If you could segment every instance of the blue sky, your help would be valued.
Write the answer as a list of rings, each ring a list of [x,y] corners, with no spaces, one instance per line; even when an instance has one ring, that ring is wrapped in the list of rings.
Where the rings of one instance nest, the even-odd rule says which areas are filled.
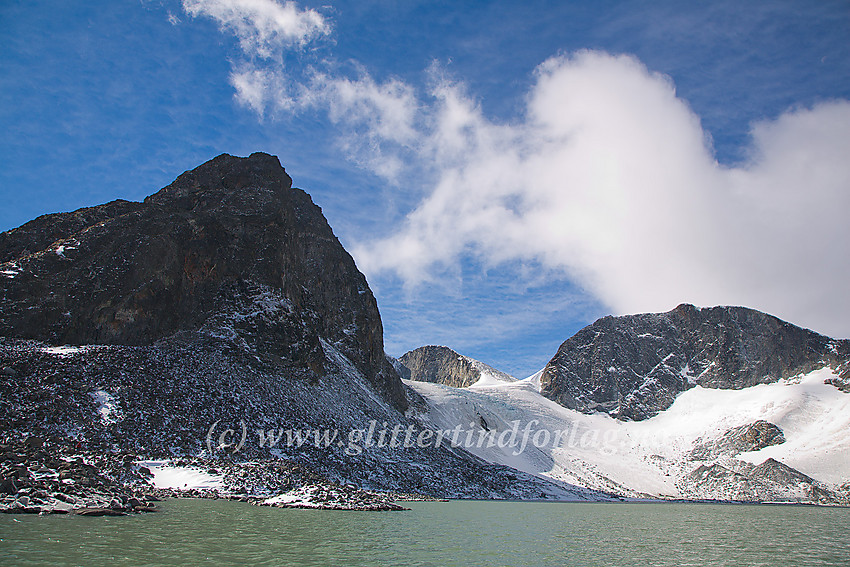
[[[848,193],[850,142],[850,2],[405,2],[373,1],[283,3],[267,0],[112,1],[76,3],[32,0],[0,3],[0,230],[9,230],[43,213],[72,210],[118,198],[141,200],[183,172],[223,152],[241,156],[260,150],[278,155],[297,186],[310,193],[370,281],[383,315],[387,352],[396,356],[421,344],[443,344],[522,377],[542,367],[563,340],[602,314],[667,310],[682,302],[749,305],[834,336],[850,337]]]

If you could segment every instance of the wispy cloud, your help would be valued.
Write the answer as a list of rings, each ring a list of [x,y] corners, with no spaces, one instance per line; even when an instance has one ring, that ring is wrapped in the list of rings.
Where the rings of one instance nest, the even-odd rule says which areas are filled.
[[[233,33],[239,39],[242,50],[247,54],[269,59],[283,48],[302,47],[312,40],[330,33],[330,27],[324,17],[315,10],[300,9],[295,2],[280,3],[275,0],[183,0],[183,8],[191,17],[208,16],[218,21],[221,27]]]
[[[270,107],[276,110],[288,110],[294,106],[295,102],[289,91],[289,87],[282,69],[276,69],[263,66],[258,66],[250,62],[243,62],[235,64],[230,75],[230,81],[235,90],[235,97],[238,103],[249,108],[262,117],[265,113],[266,109]]]
[[[420,142],[420,133],[416,128],[419,111],[419,104],[414,89],[400,80],[392,78],[379,84],[364,70],[360,69],[358,77],[352,78],[321,72],[314,73],[309,82],[302,87],[298,102],[301,106],[326,110],[331,121],[335,124],[344,126],[343,146],[349,157],[386,179],[395,181],[404,167],[404,154]]]

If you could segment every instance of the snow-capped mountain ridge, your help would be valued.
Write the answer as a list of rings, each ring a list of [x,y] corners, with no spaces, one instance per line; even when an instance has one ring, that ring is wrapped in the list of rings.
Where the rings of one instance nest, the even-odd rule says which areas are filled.
[[[564,406],[586,412],[602,411],[620,419],[633,420],[647,419],[670,406],[679,394],[697,385],[712,388],[738,389],[788,378],[826,367],[836,369],[836,380],[850,380],[850,341],[832,339],[755,310],[739,307],[698,308],[684,304],[669,312],[601,318],[564,342],[543,370],[540,378],[542,394]]]
[[[829,338],[750,309],[734,307],[698,308],[683,304],[671,312],[599,319],[565,342],[544,369],[521,381],[453,388],[444,384],[406,382],[428,401],[428,418],[436,428],[484,426],[496,436],[506,434],[517,424],[529,440],[521,451],[491,443],[468,449],[485,460],[507,465],[542,477],[632,497],[643,497],[831,503],[847,502],[850,485],[850,342]]]

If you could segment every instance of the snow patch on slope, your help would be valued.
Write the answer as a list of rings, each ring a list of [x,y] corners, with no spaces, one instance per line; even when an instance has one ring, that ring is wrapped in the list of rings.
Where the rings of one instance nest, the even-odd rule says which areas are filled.
[[[461,355],[472,367],[480,373],[480,378],[473,384],[468,387],[487,387],[507,383],[515,382],[516,378],[508,374],[498,370],[480,361]]]
[[[158,488],[169,488],[182,490],[199,489],[218,489],[224,487],[222,476],[211,474],[198,468],[192,467],[171,465],[169,461],[140,461],[138,464],[149,469],[153,475],[152,484]]]
[[[1,274],[13,280],[22,270],[15,262],[11,262],[4,265],[4,269],[0,270],[0,274]]]
[[[285,505],[286,506],[300,507],[319,508],[323,506],[318,497],[318,493],[321,491],[321,487],[315,486],[305,485],[262,501],[262,505],[277,506]]]
[[[63,346],[47,347],[42,349],[42,352],[55,355],[59,357],[66,357],[86,352],[89,347],[85,346],[71,346],[65,345]]]

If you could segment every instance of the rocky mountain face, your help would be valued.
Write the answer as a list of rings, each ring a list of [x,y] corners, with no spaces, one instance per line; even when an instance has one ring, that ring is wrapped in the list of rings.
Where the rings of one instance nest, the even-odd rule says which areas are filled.
[[[186,173],[142,203],[115,202],[70,213],[46,215],[0,236],[0,336],[40,340],[51,344],[150,345],[179,331],[200,331],[239,342],[266,363],[317,378],[322,375],[325,355],[319,338],[325,338],[350,359],[384,397],[402,411],[407,403],[401,381],[383,354],[383,329],[375,300],[364,277],[334,235],[321,212],[306,193],[296,188],[276,157],[258,152],[245,159],[224,154]]]
[[[551,489],[551,484],[506,467],[480,461],[459,448],[411,443],[406,438],[415,440],[428,425],[417,418],[419,397],[411,396],[413,406],[406,415],[378,396],[365,377],[341,352],[324,340],[325,373],[317,383],[262,362],[233,341],[196,332],[182,332],[149,346],[94,345],[79,347],[55,347],[35,341],[0,338],[0,368],[5,374],[0,384],[0,463],[5,450],[15,453],[18,440],[35,440],[41,448],[36,462],[23,463],[17,469],[15,490],[35,486],[44,462],[60,460],[59,456],[83,456],[90,462],[202,457],[206,466],[220,471],[237,463],[275,460],[304,466],[332,482],[375,490],[423,494],[438,497],[537,497]],[[230,489],[252,497],[269,497],[278,480],[257,477],[258,470],[231,480]]]
[[[356,500],[332,505],[385,510],[386,496],[369,497],[351,487],[443,497],[536,498],[564,491],[549,481],[481,460],[458,447],[436,445],[421,415],[423,400],[405,386],[383,350],[383,330],[376,302],[365,280],[307,193],[295,188],[276,157],[259,153],[243,159],[224,154],[187,173],[142,203],[118,201],[69,213],[47,215],[0,235],[0,464],[0,510],[17,512],[109,510],[119,513],[135,510],[149,492],[150,473],[138,463],[149,458],[186,461],[222,478],[223,491],[263,503],[285,491]],[[69,490],[61,475],[75,483]],[[324,500],[307,505],[331,506]],[[432,443],[418,443],[421,434]]]
[[[513,382],[515,378],[481,362],[464,356],[445,346],[424,346],[408,352],[401,356],[398,361],[403,368],[400,372],[403,378],[417,381],[430,382],[460,388],[471,386],[484,376],[488,376],[502,382]]]
[[[588,413],[600,411],[624,420],[642,420],[653,416],[670,406],[678,394],[696,385],[711,388],[740,389],[762,383],[769,383],[827,366],[838,369],[842,383],[850,382],[850,340],[834,340],[752,309],[737,307],[700,308],[684,304],[667,313],[601,318],[564,342],[543,370],[540,380],[542,394],[566,407]]]

